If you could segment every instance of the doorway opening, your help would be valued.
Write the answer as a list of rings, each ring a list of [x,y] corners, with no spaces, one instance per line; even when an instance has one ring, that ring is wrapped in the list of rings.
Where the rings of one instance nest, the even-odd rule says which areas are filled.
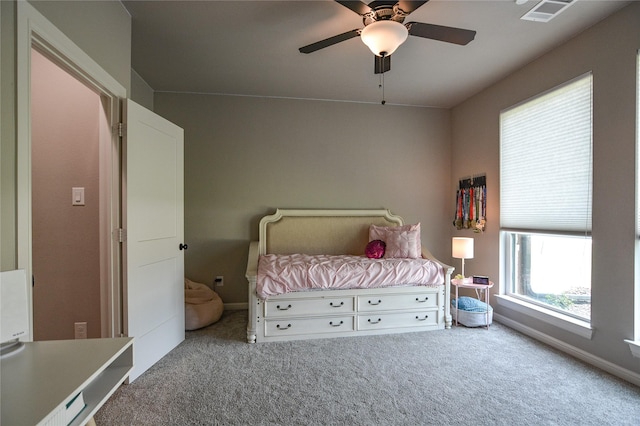
[[[126,90],[61,32],[26,2],[18,2],[17,11],[17,266],[33,278],[34,285],[28,289],[30,312],[30,334],[25,340],[73,339],[76,334],[76,323],[80,323],[80,335],[88,337],[114,337],[122,334],[122,264],[120,240],[113,237],[120,235],[121,144],[117,129],[120,118],[120,100],[126,97]]]
[[[34,340],[54,340],[103,337],[101,296],[108,279],[106,275],[108,260],[102,247],[105,241],[99,224],[106,205],[100,190],[100,133],[104,115],[100,95],[63,69],[36,49],[32,47],[31,56],[31,155],[33,304]]]

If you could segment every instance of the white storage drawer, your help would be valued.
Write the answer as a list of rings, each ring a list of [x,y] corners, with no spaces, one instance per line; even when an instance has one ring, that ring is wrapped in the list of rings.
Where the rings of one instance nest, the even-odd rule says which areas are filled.
[[[405,294],[394,294],[366,296],[358,296],[357,306],[359,311],[380,311],[406,309],[413,309],[436,308],[439,306],[438,301],[438,293],[436,288],[433,292],[425,291],[419,293]]]
[[[343,297],[339,298],[321,298],[311,299],[267,300],[265,304],[265,318],[276,317],[288,317],[304,315],[329,314],[337,314],[350,313],[354,312],[354,297]]]
[[[275,320],[275,319],[265,321],[265,336],[275,336],[296,335],[318,333],[334,333],[352,331],[354,330],[354,316],[339,316],[335,317],[313,318],[288,318]]]
[[[393,313],[381,313],[358,315],[357,322],[358,330],[366,330],[381,329],[401,327],[410,327],[433,326],[438,325],[438,310],[432,310],[430,311],[407,312]]]

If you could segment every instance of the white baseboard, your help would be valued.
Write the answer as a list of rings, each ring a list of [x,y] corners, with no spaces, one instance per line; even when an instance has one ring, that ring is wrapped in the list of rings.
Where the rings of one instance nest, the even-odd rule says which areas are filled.
[[[494,320],[506,326],[518,331],[583,361],[631,383],[640,387],[640,374],[634,372],[619,366],[560,340],[508,318],[494,312]]]
[[[246,302],[242,303],[225,303],[224,305],[224,309],[227,310],[247,310],[248,308],[248,304],[249,303]]]

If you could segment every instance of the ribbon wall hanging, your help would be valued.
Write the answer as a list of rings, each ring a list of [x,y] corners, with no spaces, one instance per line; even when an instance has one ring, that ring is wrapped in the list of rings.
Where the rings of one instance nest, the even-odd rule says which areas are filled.
[[[456,211],[453,225],[458,229],[472,229],[475,233],[483,232],[486,224],[486,175],[481,175],[459,180],[459,185],[456,197]]]

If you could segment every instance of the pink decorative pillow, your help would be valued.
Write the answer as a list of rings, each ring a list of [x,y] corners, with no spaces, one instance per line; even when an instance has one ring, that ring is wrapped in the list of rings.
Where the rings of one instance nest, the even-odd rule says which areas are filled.
[[[370,225],[369,236],[369,241],[378,240],[385,241],[386,245],[385,258],[421,258],[421,246],[420,223],[416,223],[418,224],[386,227],[374,225]]]
[[[368,243],[365,250],[365,253],[368,258],[379,259],[383,257],[385,253],[385,249],[386,245],[384,241],[380,240],[373,240]]]
[[[394,232],[388,234],[387,244],[388,248],[385,253],[384,258],[416,258],[420,257],[420,253],[417,251],[416,246],[417,233],[413,231],[404,231],[402,232]]]

